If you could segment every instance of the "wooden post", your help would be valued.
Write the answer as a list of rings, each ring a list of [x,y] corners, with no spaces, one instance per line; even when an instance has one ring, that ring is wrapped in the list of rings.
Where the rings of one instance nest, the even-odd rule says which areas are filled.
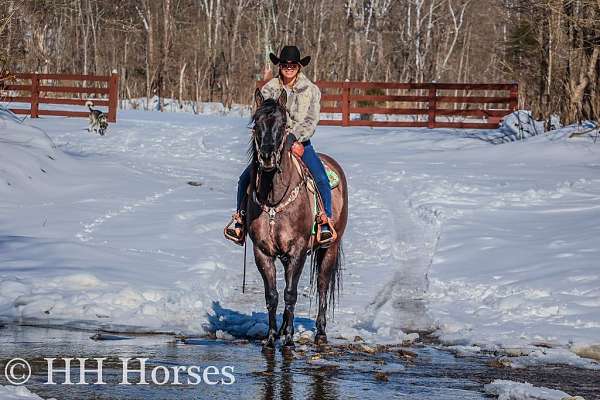
[[[33,73],[31,79],[31,103],[30,114],[31,118],[39,118],[39,79],[37,73]]]
[[[436,83],[431,83],[429,87],[428,104],[428,119],[427,126],[431,129],[436,127],[436,96],[437,92]]]
[[[350,103],[349,96],[350,88],[348,82],[343,82],[342,85],[342,126],[349,126],[350,117],[350,113],[349,111],[350,107]]]
[[[510,95],[509,97],[511,98],[510,103],[510,109],[515,112],[518,108],[518,95],[519,97],[518,88],[518,83],[513,83],[513,84],[510,90]]]
[[[118,103],[118,81],[119,77],[118,74],[113,72],[110,77],[108,82],[109,90],[109,97],[108,102],[109,100],[108,113],[108,121],[115,124],[116,120]]]

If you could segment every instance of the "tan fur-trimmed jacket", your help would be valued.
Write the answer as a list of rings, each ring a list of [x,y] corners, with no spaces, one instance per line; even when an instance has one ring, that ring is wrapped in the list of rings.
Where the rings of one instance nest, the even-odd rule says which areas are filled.
[[[313,83],[300,71],[297,80],[291,90],[293,94],[286,105],[287,111],[287,127],[295,136],[299,142],[304,142],[310,139],[314,134],[315,130],[320,118],[320,105],[321,93],[319,88]],[[270,98],[277,99],[284,89],[280,79],[277,77],[272,79],[261,88],[261,92],[264,98]]]

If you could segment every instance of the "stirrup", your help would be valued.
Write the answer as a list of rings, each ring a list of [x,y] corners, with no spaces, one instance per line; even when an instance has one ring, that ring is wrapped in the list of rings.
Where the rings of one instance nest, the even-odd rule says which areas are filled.
[[[337,240],[337,233],[333,225],[333,221],[329,218],[323,213],[317,215],[317,223],[316,242],[322,247],[328,247]],[[330,236],[328,235],[323,236],[322,227],[326,224],[329,228]]]
[[[233,214],[229,222],[224,229],[224,234],[225,238],[243,247],[246,235],[243,216],[244,214],[243,210],[242,212],[237,212]]]

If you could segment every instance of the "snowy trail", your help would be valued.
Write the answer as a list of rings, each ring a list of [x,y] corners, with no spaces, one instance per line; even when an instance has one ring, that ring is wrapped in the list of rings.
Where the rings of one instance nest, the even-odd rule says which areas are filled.
[[[405,335],[402,331],[431,330],[431,322],[426,315],[422,300],[426,285],[426,274],[431,261],[432,253],[423,237],[429,234],[421,220],[413,216],[408,204],[404,201],[390,201],[389,195],[395,193],[394,185],[389,186],[386,193],[385,186],[395,179],[393,175],[382,174],[380,170],[371,168],[356,158],[352,163],[343,164],[349,178],[350,206],[349,225],[344,239],[345,263],[342,291],[334,320],[329,323],[329,328],[332,337],[338,336],[352,338],[356,335],[375,341],[399,341],[415,339],[414,335]],[[251,249],[249,249],[248,294],[242,295],[238,285],[227,295],[220,300],[219,316],[226,320],[228,311],[241,312],[254,318],[241,318],[236,314],[230,327],[225,323],[219,326],[237,332],[239,327],[252,322],[259,324],[264,328],[264,293],[262,281],[253,263]],[[300,300],[297,307],[297,314],[304,322],[299,323],[300,331],[311,326],[316,310],[315,298],[311,299],[307,267],[299,284]],[[336,157],[339,152],[335,143],[328,143],[326,131],[320,137],[314,138],[317,148]],[[281,293],[285,286],[283,275],[279,270],[278,287]],[[241,270],[241,253],[236,262]],[[219,233],[222,228],[222,221],[216,227]],[[361,177],[355,184],[353,177]]]
[[[461,132],[447,130],[342,128],[320,127],[314,139],[316,149],[333,155],[346,170],[350,191],[350,221],[344,240],[345,253],[344,288],[334,322],[327,325],[331,337],[362,337],[373,342],[398,342],[416,338],[406,332],[434,331],[444,343],[493,350],[516,345],[526,354],[536,342],[589,355],[600,332],[600,276],[597,272],[599,180],[600,151],[589,142],[564,140],[561,136],[532,138],[526,142],[492,146]],[[23,147],[2,147],[2,151],[16,155],[0,167],[1,178],[17,183],[2,189],[5,199],[0,208],[0,317],[35,323],[139,331],[180,332],[199,335],[207,330],[242,336],[260,334],[266,329],[263,287],[249,250],[247,294],[241,294],[243,250],[222,239],[222,229],[233,209],[236,183],[246,159],[248,119],[240,118],[128,111],[121,114],[105,138],[86,133],[83,120],[51,118],[28,122],[44,129],[58,146],[54,154],[48,144],[37,143],[43,151],[53,153],[54,162],[41,151],[25,150],[31,162],[23,165]],[[314,310],[306,270],[301,281],[297,324],[300,332],[313,327]],[[14,173],[11,162],[26,166]],[[283,291],[283,275],[278,275],[279,290]]]
[[[168,276],[174,283],[175,288],[148,287],[144,289],[131,284],[140,270],[136,267],[120,272],[110,283],[97,271],[83,273],[78,279],[98,281],[99,293],[86,301],[102,297],[106,300],[93,307],[95,315],[111,316],[99,322],[101,326],[128,330],[126,322],[139,321],[134,330],[172,329],[193,332],[208,324],[204,313],[211,310],[224,319],[233,315],[238,319],[221,327],[234,333],[243,324],[244,330],[259,333],[264,327],[264,297],[262,283],[249,251],[248,294],[240,294],[241,251],[222,240],[221,231],[232,207],[237,176],[243,167],[247,142],[245,119],[204,118],[201,125],[189,124],[194,118],[188,115],[155,118],[150,112],[150,120],[135,118],[141,113],[131,113],[136,117],[123,119],[105,138],[99,138],[79,129],[76,121],[64,120],[55,126],[41,122],[60,149],[75,157],[102,162],[107,161],[126,167],[123,173],[139,175],[144,183],[118,189],[117,194],[104,199],[89,194],[89,198],[73,201],[88,207],[74,235],[79,243],[96,252],[109,253],[127,264],[144,266],[144,275],[151,284],[165,267],[172,268]],[[330,327],[332,334],[349,337],[356,333],[373,340],[378,334],[397,341],[405,338],[399,327],[414,328],[407,321],[421,318],[395,318],[392,325],[388,317],[378,319],[382,309],[393,303],[399,304],[398,294],[402,291],[413,294],[416,282],[424,279],[423,265],[429,265],[430,259],[416,261],[412,279],[397,287],[407,275],[402,270],[409,257],[406,250],[419,253],[421,237],[412,233],[418,226],[403,201],[400,208],[380,191],[382,185],[389,185],[390,177],[356,159],[346,167],[350,176],[361,176],[355,184],[351,179],[351,214],[346,243],[345,287],[335,321]],[[58,320],[69,317],[68,307],[78,308],[79,298],[57,298],[49,292],[56,290],[54,285],[46,291],[34,284],[33,299],[19,309],[20,317],[34,318],[41,301],[45,313],[50,307]],[[311,304],[308,275],[305,271],[301,284],[302,300],[298,306],[298,314],[310,328],[316,307]],[[197,304],[184,319],[167,316],[161,319],[152,314],[156,308],[187,307],[191,301]],[[195,188],[184,185],[187,180],[199,181],[202,186]],[[417,292],[421,298],[426,285],[420,281]],[[322,150],[332,146],[332,155],[336,155],[335,145],[323,144]],[[280,290],[284,289],[283,275],[279,274]],[[195,195],[208,189],[212,196]],[[144,316],[151,316],[148,326],[143,323]],[[64,307],[52,306],[56,303],[65,302]],[[192,276],[202,280],[194,285]],[[120,289],[109,294],[111,286]],[[421,307],[416,307],[419,314],[425,312]],[[386,235],[391,227],[394,235]],[[194,241],[205,243],[194,246]],[[393,305],[386,315],[395,310]]]
[[[159,202],[161,198],[172,193],[174,189],[169,187],[166,191],[152,194],[131,203],[127,203],[123,205],[117,210],[108,210],[107,212],[88,223],[83,223],[83,230],[74,235],[83,242],[87,242],[93,239],[93,233],[105,223],[110,220],[114,222],[115,217],[118,217],[127,214],[135,213],[138,208],[148,207]]]

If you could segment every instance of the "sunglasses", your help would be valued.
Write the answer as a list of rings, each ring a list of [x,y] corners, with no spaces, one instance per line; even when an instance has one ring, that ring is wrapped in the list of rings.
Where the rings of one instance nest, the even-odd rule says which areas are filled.
[[[294,70],[299,68],[299,64],[295,63],[280,63],[279,66],[281,69],[285,69]]]

